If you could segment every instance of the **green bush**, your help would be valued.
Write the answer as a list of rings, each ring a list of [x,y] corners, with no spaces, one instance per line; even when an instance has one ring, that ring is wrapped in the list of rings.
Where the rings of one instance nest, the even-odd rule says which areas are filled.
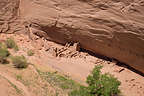
[[[34,54],[33,50],[29,50],[27,53],[28,56],[33,56]]]
[[[87,78],[87,81],[86,81],[88,85],[88,87],[82,87],[78,90],[75,90],[70,93],[69,96],[115,96],[119,94],[120,92],[119,88],[120,82],[115,78],[111,75],[109,74],[101,74],[100,68],[101,70],[102,66],[96,66],[93,70],[91,76],[90,74]]]
[[[23,56],[15,56],[11,58],[12,60],[12,62],[16,68],[27,68],[28,66],[28,64],[26,58]]]
[[[4,64],[8,63],[7,58],[10,54],[8,50],[3,48],[0,48],[0,63]]]
[[[90,94],[88,88],[83,86],[82,86],[78,89],[80,90],[74,90],[68,94],[70,95],[68,96],[97,96],[94,94]]]
[[[12,48],[16,51],[20,50],[19,49],[17,45],[13,39],[12,38],[8,38],[6,41],[6,44],[7,48]]]
[[[0,42],[0,48],[6,49],[7,47],[5,43]]]

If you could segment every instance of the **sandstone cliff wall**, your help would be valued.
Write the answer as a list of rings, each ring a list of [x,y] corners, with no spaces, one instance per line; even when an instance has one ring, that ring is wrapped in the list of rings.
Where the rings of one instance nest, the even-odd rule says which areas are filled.
[[[83,48],[109,57],[114,58],[129,65],[142,72],[144,72],[144,0],[21,0],[19,7],[20,7],[20,15],[22,19],[29,22],[32,24],[32,28],[38,30],[33,33],[43,36],[48,39],[60,43],[64,43],[72,41],[75,42],[79,42]],[[6,15],[12,13],[11,17],[16,13],[11,10],[6,13],[0,13],[3,15],[0,18],[5,18]],[[7,0],[14,4],[14,1]],[[6,0],[0,0],[1,2]]]

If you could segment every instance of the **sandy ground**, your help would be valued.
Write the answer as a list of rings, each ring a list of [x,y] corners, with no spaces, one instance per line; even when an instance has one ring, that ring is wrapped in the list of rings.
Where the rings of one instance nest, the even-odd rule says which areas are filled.
[[[12,78],[9,76],[7,76],[9,75],[2,72],[0,72],[0,76],[2,77],[9,82],[11,82],[18,87],[18,88],[23,90],[24,91],[24,95],[28,96],[32,96],[31,95],[28,91],[26,87],[20,82],[19,82],[13,78]],[[2,95],[5,96],[7,95]],[[1,88],[2,88],[2,87],[1,86]]]
[[[87,76],[89,75],[94,66],[100,64],[104,66],[102,70],[103,73],[108,72],[116,77],[121,81],[121,85],[120,87],[121,91],[124,96],[143,96],[144,94],[144,77],[140,75],[125,67],[119,66],[114,62],[107,61],[90,55],[87,53],[82,52],[78,52],[78,54],[72,58],[70,52],[73,50],[66,50],[69,52],[63,52],[62,56],[58,57],[55,57],[54,55],[55,51],[51,50],[56,48],[60,49],[64,47],[64,46],[56,44],[52,42],[48,41],[46,41],[43,39],[38,38],[38,39],[33,41],[28,38],[27,36],[21,35],[6,35],[2,34],[1,36],[0,34],[0,39],[2,38],[4,39],[8,37],[14,37],[18,44],[20,48],[20,52],[19,50],[15,55],[19,55],[21,54],[27,57],[30,62],[34,64],[42,65],[47,67],[51,67],[58,71],[59,71],[73,78],[74,80],[79,81],[79,82],[84,84],[85,81]],[[35,52],[34,56],[28,57],[26,53],[26,52],[31,49]],[[68,55],[70,55],[70,57],[65,57]],[[28,92],[24,92],[28,94],[27,96],[29,96]]]
[[[8,84],[10,83],[5,79],[2,77],[0,77],[0,89],[1,87],[0,94],[2,96],[8,96],[8,94],[12,94],[9,96],[21,96],[17,94],[16,95],[15,89],[10,85],[12,84]]]

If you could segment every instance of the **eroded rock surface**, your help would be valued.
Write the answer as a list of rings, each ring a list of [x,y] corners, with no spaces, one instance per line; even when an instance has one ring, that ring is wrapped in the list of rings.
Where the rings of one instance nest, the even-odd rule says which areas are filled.
[[[0,21],[6,21],[11,19],[18,15],[19,1],[20,0],[0,0]]]
[[[44,37],[49,40],[64,44],[68,42],[77,42],[81,44],[81,47],[94,52],[100,54],[113,58],[130,65],[140,71],[144,72],[144,33],[144,0],[0,0],[0,26],[0,32],[5,32],[11,28],[15,31],[22,29],[15,27],[21,24],[17,23],[13,23],[12,27],[8,27],[10,22],[6,22],[18,15],[29,25],[25,26],[30,26],[30,30],[35,34],[41,36],[39,37]]]
[[[12,33],[17,30],[18,30],[18,26],[17,25],[19,24],[15,23],[16,21],[16,19],[19,14],[19,6],[20,0],[0,0],[0,33],[7,33],[9,31],[11,33]]]
[[[20,9],[20,15],[27,21],[32,22],[32,27],[41,31],[33,31],[37,34],[40,32],[40,35],[42,35],[46,38],[53,41],[64,44],[71,41],[75,42],[79,42],[83,48],[87,49],[92,51],[109,57],[114,58],[122,62],[126,63],[140,71],[144,72],[144,35],[144,0],[21,0]]]

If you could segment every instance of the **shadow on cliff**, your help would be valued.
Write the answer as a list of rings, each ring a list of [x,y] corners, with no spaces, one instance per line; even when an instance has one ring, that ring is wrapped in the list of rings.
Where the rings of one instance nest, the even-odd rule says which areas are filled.
[[[113,62],[114,61],[118,62],[116,64],[119,66],[126,68],[144,77],[144,73],[141,72],[126,64],[122,62],[121,62],[118,60],[114,58],[111,58],[98,54],[88,50],[81,48],[80,52],[81,50],[81,52],[85,52],[95,57],[108,61]]]

